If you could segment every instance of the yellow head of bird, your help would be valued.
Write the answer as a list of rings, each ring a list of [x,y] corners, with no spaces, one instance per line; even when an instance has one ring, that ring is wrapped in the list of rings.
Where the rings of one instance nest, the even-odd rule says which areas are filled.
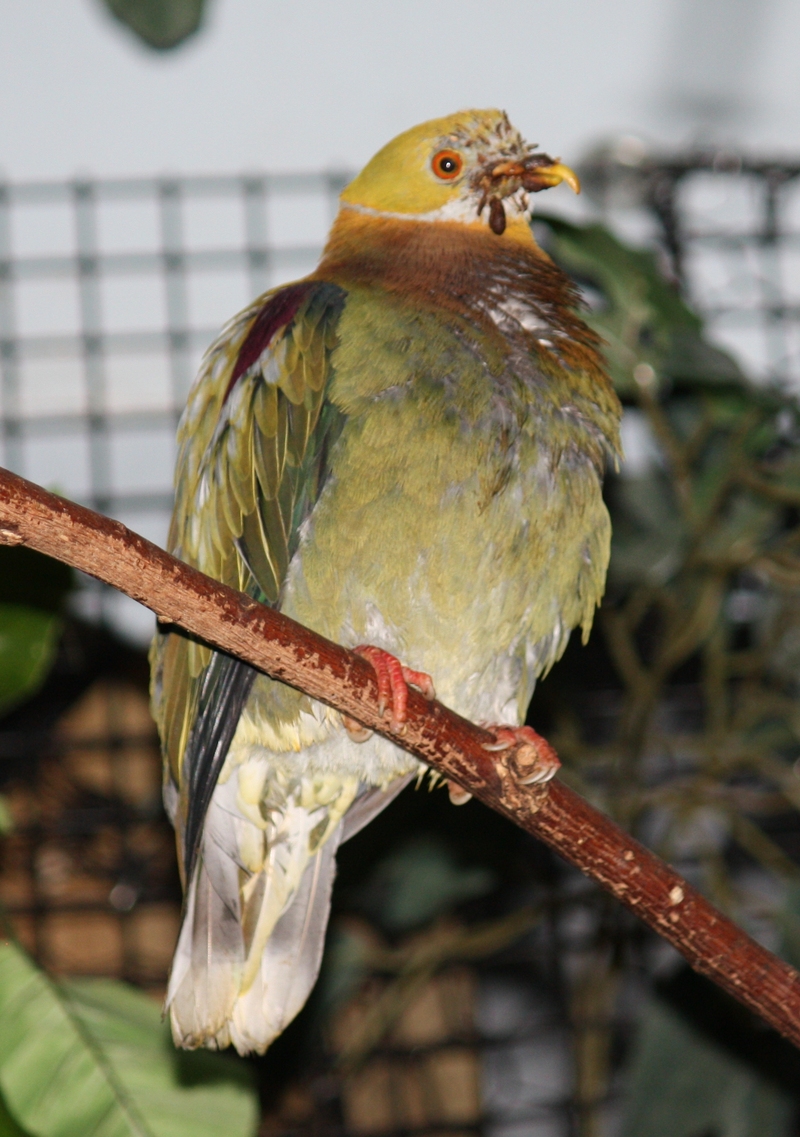
[[[579,193],[578,178],[569,168],[526,143],[502,110],[467,110],[418,125],[391,140],[370,161],[340,196],[344,207],[416,220],[448,220],[487,225],[498,235],[504,233],[508,219],[528,221],[530,194],[564,181]]]

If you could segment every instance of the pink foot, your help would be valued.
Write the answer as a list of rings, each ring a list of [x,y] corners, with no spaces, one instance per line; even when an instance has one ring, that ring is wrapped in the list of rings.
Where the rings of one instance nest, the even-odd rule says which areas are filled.
[[[435,699],[435,691],[432,679],[428,674],[403,666],[395,656],[373,645],[360,645],[352,649],[371,664],[376,674],[379,700],[379,710],[382,715],[390,705],[392,714],[392,725],[396,727],[400,726],[406,721],[407,713],[408,686],[413,686],[420,690],[427,699]],[[347,716],[343,716],[344,725],[353,741],[363,741],[372,733]]]
[[[482,724],[495,735],[496,743],[484,744],[484,749],[496,752],[518,747],[515,764],[521,774],[519,781],[521,785],[542,784],[550,780],[560,768],[561,763],[553,747],[529,726],[516,727],[494,724]]]

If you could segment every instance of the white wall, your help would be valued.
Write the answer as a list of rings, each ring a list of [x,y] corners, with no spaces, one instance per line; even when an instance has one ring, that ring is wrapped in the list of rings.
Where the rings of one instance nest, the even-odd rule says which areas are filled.
[[[215,0],[204,32],[175,52],[161,56],[144,49],[93,0],[0,0],[0,170],[13,179],[111,174],[259,169],[292,170],[358,166],[392,135],[418,121],[469,105],[501,105],[530,139],[573,162],[597,137],[634,130],[659,141],[681,141],[700,131],[722,134],[757,149],[800,151],[800,6],[790,0],[389,0]]]

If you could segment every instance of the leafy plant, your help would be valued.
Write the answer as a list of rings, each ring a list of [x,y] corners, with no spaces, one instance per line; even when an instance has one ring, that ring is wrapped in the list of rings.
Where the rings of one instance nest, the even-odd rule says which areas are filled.
[[[616,337],[614,378],[626,403],[625,430],[635,457],[608,478],[607,494],[614,532],[608,587],[595,638],[605,666],[587,688],[612,690],[615,709],[602,742],[583,731],[587,695],[564,697],[576,678],[567,667],[542,686],[557,716],[556,741],[573,777],[623,823],[647,836],[672,860],[697,858],[706,886],[729,909],[734,901],[718,865],[719,845],[689,834],[693,820],[715,814],[720,829],[766,869],[794,878],[794,866],[753,819],[800,806],[800,784],[792,764],[800,749],[800,717],[797,700],[800,671],[800,448],[800,423],[795,400],[777,391],[753,388],[719,349],[707,348],[716,368],[702,378],[690,371],[685,360],[700,357],[700,324],[663,281],[657,282],[654,255],[630,250],[593,225],[585,229],[550,222],[554,239],[550,250],[570,269],[590,278],[604,298],[589,317],[604,338]],[[641,310],[621,329],[619,311],[635,295]],[[653,330],[645,353],[641,347],[641,328]]]
[[[127,985],[111,980],[85,980],[56,983],[45,975],[15,945],[3,942],[0,946],[0,1092],[0,1134],[18,1137],[21,1133],[36,1137],[216,1137],[250,1137],[256,1128],[257,1104],[247,1065],[229,1057],[202,1052],[176,1053],[155,1002]]]
[[[0,943],[0,1137],[167,1137],[227,1135],[245,1137],[254,1132],[258,1111],[247,1065],[220,1055],[175,1053],[156,1003],[125,984],[100,979],[57,983],[46,976],[13,943]],[[73,582],[72,572],[59,563],[25,549],[0,547],[0,710],[6,710],[35,692],[50,670],[61,630],[63,601]],[[4,799],[0,796],[0,834],[12,826]]]
[[[780,923],[782,898],[800,872],[779,841],[781,829],[797,826],[800,786],[794,763],[800,753],[800,424],[796,400],[782,391],[752,387],[732,359],[705,339],[702,323],[660,273],[655,254],[627,247],[598,225],[582,227],[543,218],[538,235],[550,253],[582,286],[589,308],[587,319],[604,339],[611,373],[624,404],[623,440],[628,460],[606,480],[614,536],[607,594],[587,651],[571,650],[534,696],[535,723],[549,720],[549,735],[561,755],[567,779],[704,889],[718,905],[751,928]],[[649,1003],[634,1072],[634,1112],[627,1132],[656,1137],[785,1132],[788,1101],[738,1061],[711,1049],[673,1012]],[[575,980],[578,1098],[583,1108],[582,1133],[594,1132],[592,1117],[609,1082],[613,1009],[632,929],[623,916],[600,919],[585,980]],[[707,1112],[657,1107],[656,1077],[671,1090],[670,1102],[687,1094]],[[741,1128],[731,1128],[731,1107],[737,1100]],[[598,1022],[606,1020],[606,1042],[597,1044]],[[579,1011],[590,991],[591,1015]]]
[[[622,1137],[694,1137],[701,1132],[712,1132],[720,1137],[784,1137],[796,1108],[796,1090],[800,1068],[800,1054],[791,1044],[761,1029],[758,1022],[729,997],[686,968],[656,985],[657,998],[648,997],[640,1013],[640,1025],[631,1060]],[[800,926],[800,888],[789,888],[785,905],[778,914],[782,954],[795,967],[800,961],[798,930]]]
[[[693,1137],[712,1133],[717,1137],[785,1137],[795,1104],[789,1096],[768,1082],[744,1062],[737,1060],[693,1031],[678,1013],[650,998],[642,1010],[642,1023],[628,1089],[629,1094],[622,1137]]]
[[[70,569],[60,563],[26,548],[0,546],[0,715],[36,691],[45,678],[53,662],[62,625],[60,615],[64,599],[73,584],[73,575]]]
[[[8,1111],[1,1096],[0,1098],[0,1137],[30,1137],[16,1122]]]
[[[205,7],[205,0],[104,0],[105,5],[114,17],[129,28],[142,41],[149,47],[164,51],[175,48],[198,31],[202,24]]]

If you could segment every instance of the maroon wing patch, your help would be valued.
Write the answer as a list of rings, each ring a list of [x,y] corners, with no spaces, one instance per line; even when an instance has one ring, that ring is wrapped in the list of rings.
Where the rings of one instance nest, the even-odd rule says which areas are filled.
[[[317,282],[306,281],[283,288],[268,299],[256,317],[241,348],[225,394],[225,400],[237,381],[258,359],[276,333],[293,319],[309,292],[317,286]]]

